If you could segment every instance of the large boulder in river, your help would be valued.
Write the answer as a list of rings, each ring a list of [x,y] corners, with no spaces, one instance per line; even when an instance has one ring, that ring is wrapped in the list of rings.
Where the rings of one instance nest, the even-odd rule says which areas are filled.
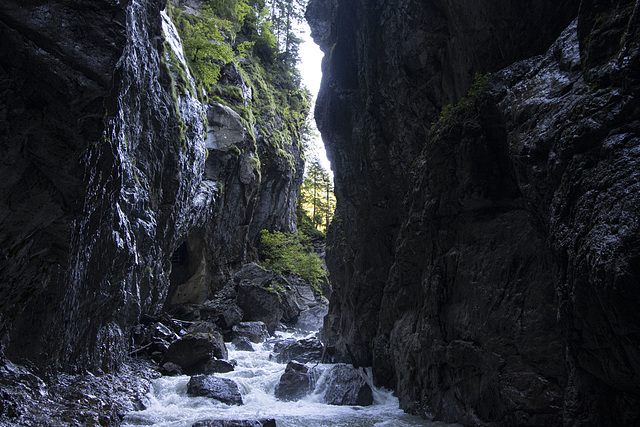
[[[205,420],[194,423],[191,427],[276,427],[276,423],[275,419],[264,419],[262,420]]]
[[[289,362],[275,389],[275,397],[284,401],[295,401],[299,400],[310,393],[313,381],[309,370],[305,365],[294,362]]]
[[[230,405],[242,405],[243,401],[238,386],[233,380],[225,378],[218,377],[211,375],[198,375],[191,377],[187,387],[187,394],[190,396],[202,396],[211,398]]]
[[[274,290],[263,287],[264,286],[254,284],[248,281],[243,281],[237,285],[238,296],[237,297],[237,303],[244,313],[243,321],[261,321],[265,323],[270,334],[273,334],[280,323],[284,310],[280,297]]]
[[[323,396],[326,403],[333,405],[347,405],[368,406],[373,403],[373,399],[372,390],[363,377],[356,369],[349,365],[343,364],[336,364],[330,368],[329,372],[327,372],[323,388],[325,390]]]
[[[218,332],[212,331],[208,333],[197,332],[186,335],[178,340],[174,341],[169,347],[165,354],[165,361],[174,363],[181,367],[186,374],[193,374],[201,372],[204,365],[212,359],[225,359],[229,356],[221,335]]]
[[[269,337],[269,333],[266,326],[264,322],[256,321],[251,322],[242,322],[234,326],[232,329],[233,332],[236,337],[242,337],[246,338],[250,341],[256,343],[261,343]]]
[[[282,296],[284,311],[282,321],[287,325],[305,331],[316,331],[322,327],[324,318],[328,311],[328,300],[324,297],[307,282],[300,278],[294,275],[279,278],[285,283],[285,291]]]
[[[279,343],[274,346],[274,352],[277,353],[276,359],[278,363],[287,363],[294,360],[302,363],[311,362],[320,362],[323,354],[323,345],[316,337],[302,339],[294,342],[285,342],[281,344]]]
[[[233,344],[234,345],[236,350],[241,351],[254,351],[254,349],[250,341],[250,340],[245,337],[237,337],[232,340],[231,344]]]
[[[222,373],[232,372],[237,364],[235,361],[230,362],[225,360],[217,359],[211,359],[198,367],[198,373],[207,374]]]

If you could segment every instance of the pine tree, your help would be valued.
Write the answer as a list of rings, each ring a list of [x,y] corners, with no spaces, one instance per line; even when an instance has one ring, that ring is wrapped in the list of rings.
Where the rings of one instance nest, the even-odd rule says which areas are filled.
[[[303,184],[301,188],[299,203],[309,216],[313,227],[320,230],[325,230],[332,218],[335,207],[335,200],[331,176],[322,166],[318,159],[313,159],[307,165],[307,169]]]

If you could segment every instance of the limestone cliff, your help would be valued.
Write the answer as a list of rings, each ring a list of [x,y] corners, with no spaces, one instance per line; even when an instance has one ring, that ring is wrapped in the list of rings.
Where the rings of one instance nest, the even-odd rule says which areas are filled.
[[[375,2],[314,0],[306,13],[315,39],[325,53],[323,81],[315,114],[334,168],[338,209],[329,237],[327,260],[334,289],[323,335],[339,359],[373,367],[375,382],[397,390],[403,409],[431,418],[473,425],[626,425],[638,423],[638,313],[640,273],[638,175],[638,5],[634,1],[521,2],[509,1],[465,3],[442,1]]]

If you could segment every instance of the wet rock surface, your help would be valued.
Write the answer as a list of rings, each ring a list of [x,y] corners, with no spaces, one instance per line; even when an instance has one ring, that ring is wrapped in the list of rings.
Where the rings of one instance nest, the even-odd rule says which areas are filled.
[[[583,1],[578,14],[578,2],[530,4],[502,1],[462,10],[450,2],[379,3],[312,0],[308,14],[314,37],[325,51],[324,79],[315,114],[334,165],[339,219],[329,232],[327,260],[334,290],[322,337],[339,360],[373,366],[375,382],[396,389],[402,408],[426,417],[472,425],[620,425],[637,423],[640,417],[637,404],[639,367],[636,363],[640,266],[638,251],[631,242],[638,241],[638,132],[638,5],[634,2]],[[494,74],[466,97],[474,72]],[[510,10],[519,23],[509,25]],[[475,28],[466,35],[457,32],[465,28]]]
[[[295,205],[304,167],[296,132],[287,144],[286,166],[268,139],[255,140],[258,129],[246,129],[236,114],[218,103],[204,104],[191,95],[197,88],[177,87],[174,59],[181,56],[178,40],[162,0],[121,1],[97,0],[48,3],[7,0],[0,4],[0,93],[0,245],[0,350],[8,359],[43,372],[95,373],[96,377],[119,371],[130,355],[152,361],[174,374],[192,369],[167,365],[164,355],[173,353],[172,343],[189,332],[187,324],[174,319],[160,319],[160,312],[176,309],[185,315],[182,321],[209,321],[224,333],[244,319],[233,289],[223,289],[238,268],[255,257],[256,234],[265,227],[295,232]],[[238,69],[232,64],[222,70],[221,81],[240,87],[245,104],[253,95]],[[14,406],[8,397],[0,413],[28,413],[27,400]],[[96,425],[112,422],[96,418],[79,421],[64,415],[59,424]],[[261,122],[275,132],[283,128],[270,116]],[[261,174],[257,151],[266,167]],[[49,386],[54,374],[41,378]],[[107,399],[93,403],[107,407]],[[18,390],[21,379],[12,377]]]
[[[323,354],[323,345],[318,338],[306,338],[299,340],[290,340],[275,344],[273,352],[276,353],[276,360],[280,363],[287,363],[292,361],[296,361],[301,363],[312,362],[317,362],[321,361]]]
[[[254,343],[260,343],[269,337],[269,333],[265,324],[265,323],[258,321],[253,322],[242,322],[238,324],[233,327],[233,332],[237,337],[241,338],[245,338]]]
[[[210,420],[200,421],[192,425],[192,427],[276,427],[276,421],[272,419],[267,420],[257,420],[253,421],[249,420],[242,421],[226,420]]]
[[[199,375],[191,377],[187,387],[187,394],[190,396],[202,396],[211,398],[230,405],[243,405],[242,397],[239,391],[238,385],[232,380],[226,378],[216,377],[212,375]]]
[[[330,367],[326,373],[325,384],[321,387],[326,387],[323,396],[326,403],[333,405],[345,405],[368,406],[373,403],[373,399],[372,390],[360,373],[356,369],[349,365],[341,364],[337,364]]]
[[[228,356],[227,350],[220,334],[197,332],[182,337],[171,344],[164,355],[166,361],[174,363],[181,367],[186,374],[193,374],[204,370],[206,364],[213,359],[226,359]]]
[[[275,394],[276,398],[286,401],[295,401],[299,400],[310,393],[313,387],[313,379],[311,374],[306,366],[295,362],[289,362],[275,389]]]
[[[100,425],[119,425],[127,412],[142,408],[141,404],[151,385],[151,380],[159,375],[150,364],[138,361],[127,361],[117,373],[101,375],[84,374],[78,375],[58,374],[54,376],[40,375],[36,369],[24,367],[2,359],[0,363],[0,425],[15,426]]]
[[[234,345],[237,350],[246,351],[254,351],[254,349],[252,345],[250,340],[244,337],[237,337],[233,339],[231,343]]]

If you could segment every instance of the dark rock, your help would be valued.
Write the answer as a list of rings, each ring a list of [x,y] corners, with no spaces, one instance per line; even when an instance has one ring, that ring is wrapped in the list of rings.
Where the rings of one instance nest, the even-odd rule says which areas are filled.
[[[276,423],[275,419],[265,419],[263,420],[257,420],[253,421],[247,420],[242,421],[224,420],[208,420],[200,421],[192,425],[191,427],[276,427]]]
[[[638,347],[640,280],[638,242],[638,150],[640,114],[638,106],[640,57],[637,2],[598,0],[559,2],[482,1],[462,7],[454,2],[384,2],[311,0],[307,12],[313,36],[325,52],[323,82],[316,106],[316,119],[333,165],[338,207],[328,234],[327,264],[334,289],[323,329],[323,340],[339,360],[373,367],[376,383],[395,389],[403,409],[442,420],[472,425],[631,425],[640,421]],[[465,97],[475,73],[494,73]]]
[[[373,401],[372,389],[366,382],[360,373],[351,366],[343,364],[337,364],[330,367],[326,375],[325,382],[322,387],[325,389],[323,396],[326,403],[333,405],[346,405],[367,406],[372,405]]]
[[[161,367],[160,371],[162,375],[169,376],[176,376],[183,375],[183,371],[181,367],[177,364],[172,362],[165,362]]]
[[[242,321],[243,313],[236,303],[237,294],[234,282],[230,280],[222,289],[216,293],[212,299],[204,302],[198,309],[200,319],[215,323],[226,335],[230,331],[232,327]]]
[[[201,373],[205,374],[224,373],[233,371],[235,368],[234,364],[225,360],[215,359],[211,359],[204,363],[201,369]]]
[[[232,380],[225,378],[216,377],[212,375],[199,375],[191,377],[187,387],[187,394],[190,396],[202,396],[211,398],[230,405],[242,405],[243,403],[241,394],[236,383]]]
[[[322,326],[324,317],[328,311],[328,301],[317,291],[309,284],[300,278],[293,276],[281,277],[281,279],[285,284],[286,291],[282,296],[284,310],[282,321],[288,326],[303,331],[309,332],[318,330]]]
[[[199,333],[210,334],[215,336],[220,335],[219,331],[216,325],[210,322],[206,321],[196,321],[189,325],[186,331],[186,334],[194,334]]]
[[[276,359],[278,363],[287,363],[292,361],[296,361],[301,363],[321,361],[323,354],[323,344],[316,338],[308,338],[292,342],[285,342],[274,346],[274,353],[276,353]]]
[[[264,322],[258,321],[254,321],[252,322],[242,322],[236,325],[232,329],[233,333],[238,337],[242,337],[247,339],[252,342],[256,343],[260,343],[264,341],[269,337],[269,333],[266,326]]]
[[[216,129],[230,136],[246,135],[232,151],[231,146],[208,149],[204,131],[208,108],[189,93],[192,88],[179,87],[167,43],[173,32],[162,30],[172,24],[161,13],[167,1],[157,0],[124,1],[100,0],[49,2],[9,0],[0,2],[0,181],[0,339],[6,356],[14,360],[29,360],[46,371],[110,373],[118,371],[132,350],[140,349],[130,326],[142,318],[147,320],[173,304],[202,304],[230,279],[230,269],[251,258],[259,231],[265,228],[295,232],[296,199],[304,168],[299,133],[270,110],[259,122],[270,130],[242,129],[242,122],[227,109],[212,105],[212,124],[226,113],[230,129]],[[233,305],[219,317],[229,330],[242,316]],[[232,63],[224,71],[229,84],[244,85]],[[157,329],[158,335],[144,342],[168,343],[173,340]],[[276,132],[282,137],[277,145],[262,135]],[[76,424],[92,425],[108,424],[97,418]],[[148,348],[156,360],[161,350]]]
[[[226,359],[228,356],[222,337],[219,333],[207,333],[197,332],[185,336],[173,342],[165,354],[166,361],[174,363],[180,366],[185,373],[191,373],[202,372],[203,366],[212,359]]]
[[[312,389],[312,378],[308,368],[304,365],[294,362],[289,362],[275,389],[275,397],[284,401],[295,401],[299,400],[310,393]]]
[[[254,351],[254,349],[250,341],[245,337],[237,337],[233,339],[231,343],[235,346],[236,350],[245,351]]]
[[[262,321],[266,326],[269,334],[273,334],[280,323],[284,310],[280,296],[274,291],[259,285],[252,284],[247,281],[243,281],[238,284],[237,289],[238,294],[237,303],[244,313],[243,321]]]
[[[253,284],[265,286],[274,278],[274,273],[261,267],[255,263],[249,263],[244,265],[243,265],[242,269],[235,274],[234,278],[237,283],[246,282]]]
[[[47,375],[46,382],[37,373],[37,369],[17,365],[0,358],[0,425],[5,426],[113,426],[121,424],[124,413],[144,409],[139,405],[149,390],[153,378],[160,376],[149,362],[131,360],[122,366],[118,374],[94,375],[90,374],[76,375],[63,374]]]

